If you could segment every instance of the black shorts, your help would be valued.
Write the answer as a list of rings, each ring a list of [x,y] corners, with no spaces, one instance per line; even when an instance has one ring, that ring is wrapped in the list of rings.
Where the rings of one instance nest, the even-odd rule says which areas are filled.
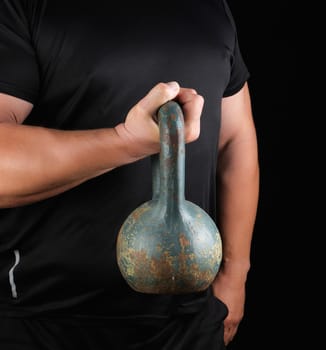
[[[198,313],[181,313],[168,317],[151,316],[109,320],[105,319],[75,318],[16,318],[0,317],[0,350],[7,350],[221,350],[225,349],[223,338],[223,321],[227,314],[227,309],[223,303],[211,295]]]

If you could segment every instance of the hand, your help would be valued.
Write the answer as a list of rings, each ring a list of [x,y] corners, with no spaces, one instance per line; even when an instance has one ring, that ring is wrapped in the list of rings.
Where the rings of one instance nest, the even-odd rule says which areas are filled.
[[[228,345],[233,339],[236,334],[239,325],[242,319],[244,314],[245,294],[245,282],[235,281],[232,276],[220,271],[217,276],[213,283],[213,291],[215,296],[225,303],[229,311],[227,316],[224,321],[224,339],[225,345]]]
[[[124,140],[129,154],[136,158],[141,158],[159,152],[160,148],[159,135],[159,129],[157,124],[154,119],[159,107],[170,100],[176,100],[181,105],[184,115],[185,142],[188,143],[194,141],[199,137],[200,131],[200,119],[204,101],[203,97],[197,94],[194,89],[185,88],[181,88],[178,83],[174,82],[168,83],[160,83],[153,87],[144,98],[139,101],[129,112],[124,123],[120,124],[115,128],[120,137]]]

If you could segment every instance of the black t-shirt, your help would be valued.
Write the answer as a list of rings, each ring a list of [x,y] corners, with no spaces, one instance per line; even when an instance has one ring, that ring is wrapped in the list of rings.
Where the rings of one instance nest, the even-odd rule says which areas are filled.
[[[199,0],[152,2],[139,1],[75,0],[2,0],[0,4],[0,91],[33,102],[34,108],[23,124],[68,130],[114,127],[124,121],[127,112],[158,82],[178,81],[181,86],[194,88],[206,99],[201,121],[201,134],[198,140],[186,146],[186,198],[204,209],[215,219],[216,205],[216,187],[215,183],[221,99],[237,92],[248,78],[248,71],[241,57],[234,23],[226,2],[222,0]],[[23,315],[42,313],[48,314],[121,316],[130,315],[166,315],[176,297],[141,294],[134,291],[126,284],[118,269],[115,252],[117,234],[121,225],[132,210],[151,198],[151,179],[150,157],[128,165],[122,166],[52,198],[21,207],[0,210],[0,314]],[[205,293],[197,293],[187,299],[202,298]]]

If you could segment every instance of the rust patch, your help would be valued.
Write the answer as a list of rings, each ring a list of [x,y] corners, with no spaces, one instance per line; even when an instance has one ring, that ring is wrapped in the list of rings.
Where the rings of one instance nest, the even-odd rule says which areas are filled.
[[[213,275],[212,270],[208,269],[204,270],[201,270],[198,265],[194,263],[195,264],[190,265],[189,271],[190,269],[191,273],[191,274],[196,281],[202,283],[204,283],[208,285],[212,282],[215,276]]]
[[[130,276],[138,278],[142,278],[143,275],[144,277],[144,271],[146,271],[147,270],[146,265],[148,258],[147,254],[145,250],[136,251],[132,249],[128,249],[125,260],[126,262],[126,271],[128,276]]]
[[[181,233],[179,237],[179,242],[182,250],[183,252],[185,248],[189,246],[190,246],[190,242],[186,237],[184,233]]]
[[[139,208],[138,209],[131,213],[131,216],[133,220],[138,221],[141,216],[147,211],[150,209],[150,206],[143,206]]]
[[[173,262],[174,258],[170,255],[168,251],[164,251],[164,252],[159,259],[158,259],[154,257],[151,259],[150,274],[156,279],[161,280],[169,280],[173,274]]]
[[[179,268],[178,275],[182,276],[186,276],[187,274],[187,264],[189,257],[189,256],[182,251],[182,252],[178,254],[178,258]]]

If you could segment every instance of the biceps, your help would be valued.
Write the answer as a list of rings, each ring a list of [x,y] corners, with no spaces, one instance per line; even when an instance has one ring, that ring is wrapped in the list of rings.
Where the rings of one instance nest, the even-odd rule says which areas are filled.
[[[219,148],[222,148],[229,143],[251,139],[255,139],[256,136],[254,123],[252,113],[251,104],[248,86],[246,83],[241,90],[235,94],[222,100],[221,119],[221,126],[219,142]]]
[[[34,105],[24,100],[4,93],[0,93],[0,122],[7,122],[21,124],[26,118],[30,113]]]

